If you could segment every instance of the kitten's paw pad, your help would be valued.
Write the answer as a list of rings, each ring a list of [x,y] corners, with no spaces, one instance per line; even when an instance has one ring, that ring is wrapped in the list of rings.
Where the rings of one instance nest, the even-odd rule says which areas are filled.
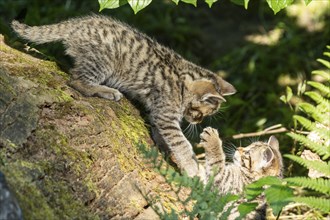
[[[123,96],[123,94],[117,90],[115,89],[111,89],[111,90],[99,92],[98,91],[97,96],[107,99],[115,101],[119,101]]]
[[[218,140],[219,137],[218,132],[217,130],[210,127],[207,127],[207,129],[206,127],[200,135],[201,141],[207,141],[213,137],[214,138],[215,136]]]
[[[214,146],[222,144],[221,143],[221,139],[220,141],[219,135],[217,130],[210,127],[206,127],[200,135],[201,140],[200,145],[205,148],[207,148],[214,145]]]

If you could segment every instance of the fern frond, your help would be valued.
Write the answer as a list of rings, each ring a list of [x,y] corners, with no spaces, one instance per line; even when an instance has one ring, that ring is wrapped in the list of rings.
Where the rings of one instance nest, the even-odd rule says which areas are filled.
[[[329,111],[330,107],[329,108],[330,103],[328,99],[322,98],[324,97],[320,94],[314,91],[310,91],[303,93],[306,95],[316,102],[319,105],[321,105],[327,108],[326,109],[325,111]]]
[[[310,140],[305,136],[299,134],[293,133],[288,133],[287,135],[299,142],[301,143],[308,148],[312,150],[321,156],[322,156],[322,160],[323,158],[324,160],[330,157],[330,152],[328,147],[315,142]]]
[[[317,121],[323,124],[327,122],[324,120],[328,120],[328,115],[323,113],[322,111],[311,104],[304,102],[303,103],[299,103],[298,107],[308,115],[312,117]]]
[[[330,73],[329,71],[319,70],[316,70],[312,71],[313,76],[314,75],[318,75],[322,77],[326,80],[329,81],[330,79]]]
[[[298,121],[304,128],[310,131],[315,129],[316,127],[315,123],[304,117],[299,115],[295,115],[293,116],[294,120]]]
[[[273,214],[276,216],[280,213],[283,207],[287,205],[290,201],[287,200],[287,198],[290,198],[294,196],[293,191],[291,188],[284,185],[272,185],[264,191],[266,199],[273,211]]]
[[[285,178],[284,181],[286,181],[291,184],[314,190],[325,194],[330,194],[330,179],[324,179],[320,178],[316,179],[312,179],[307,177],[293,177],[289,178]]]
[[[313,122],[306,118],[302,116],[296,115],[294,115],[293,118],[300,123],[303,127],[309,131],[311,131],[316,132],[319,137],[324,140],[324,143],[326,143],[329,141],[330,137],[330,130],[326,128],[318,127],[315,122]]]
[[[309,169],[313,169],[327,176],[330,176],[330,162],[327,163],[322,161],[313,161],[307,160],[297,156],[288,154],[285,154],[284,157],[288,158]]]
[[[316,60],[321,63],[326,67],[329,69],[330,69],[330,62],[326,60],[320,58]]]
[[[330,88],[327,86],[321,83],[312,81],[308,81],[307,84],[317,89],[324,94],[325,94],[325,97],[329,98],[330,96]]]
[[[291,200],[299,203],[303,203],[313,208],[318,209],[326,213],[329,213],[330,211],[330,199],[323,198],[309,197],[292,197]]]

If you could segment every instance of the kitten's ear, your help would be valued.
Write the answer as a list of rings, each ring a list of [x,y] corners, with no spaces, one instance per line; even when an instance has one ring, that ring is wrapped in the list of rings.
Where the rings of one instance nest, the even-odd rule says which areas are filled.
[[[275,136],[272,135],[269,139],[268,142],[268,144],[272,149],[279,150],[279,143]]]
[[[262,162],[262,167],[267,168],[265,167],[269,167],[272,163],[271,163],[274,157],[274,155],[271,149],[267,148],[263,153],[263,158],[261,164]]]
[[[223,96],[227,96],[232,95],[236,93],[236,91],[235,87],[226,81],[222,79],[220,79],[220,91]]]
[[[222,100],[220,101],[226,102],[226,99],[222,96],[218,94],[214,94],[209,93],[205,94],[204,94],[201,99],[202,101],[206,101],[208,100],[212,101],[213,100],[218,101]]]

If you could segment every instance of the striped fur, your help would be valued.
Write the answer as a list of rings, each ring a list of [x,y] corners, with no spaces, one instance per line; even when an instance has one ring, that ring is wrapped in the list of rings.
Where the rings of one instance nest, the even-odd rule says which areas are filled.
[[[205,158],[206,162],[205,166],[206,174],[206,182],[209,180],[210,176],[214,175],[214,185],[222,195],[229,193],[234,194],[241,194],[243,191],[246,185],[266,176],[275,176],[282,177],[282,158],[279,149],[279,144],[277,140],[274,136],[270,136],[268,143],[262,142],[255,142],[244,148],[240,147],[236,149],[233,159],[233,163],[225,163],[226,157],[222,148],[222,142],[216,130],[209,127],[204,129],[203,133],[201,135],[201,141],[200,145],[205,148]],[[256,211],[249,214],[245,219],[265,219],[266,207],[262,197],[256,199],[259,204]],[[239,204],[245,200],[243,199],[235,204],[228,219],[234,219],[239,216],[237,208]]]
[[[56,24],[32,27],[13,21],[12,26],[16,33],[25,39],[40,44],[55,41],[60,41],[65,45],[67,54],[73,57],[75,62],[74,67],[71,71],[72,75],[70,85],[86,96],[97,96],[112,100],[119,101],[124,94],[143,103],[150,112],[150,117],[156,132],[171,150],[179,167],[186,171],[191,176],[198,174],[198,168],[191,145],[183,134],[179,124],[184,116],[191,123],[200,123],[203,118],[216,112],[219,108],[221,103],[225,101],[224,96],[234,94],[235,90],[233,86],[211,71],[202,68],[184,59],[173,51],[159,44],[147,36],[124,24],[108,17],[94,15],[80,18],[76,18]]]

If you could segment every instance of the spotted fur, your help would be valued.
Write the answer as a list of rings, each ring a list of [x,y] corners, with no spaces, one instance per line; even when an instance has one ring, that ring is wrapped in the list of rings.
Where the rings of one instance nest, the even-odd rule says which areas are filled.
[[[266,176],[275,176],[282,177],[282,158],[279,149],[279,144],[277,140],[274,136],[271,136],[267,142],[255,142],[244,148],[240,147],[235,151],[233,158],[233,163],[225,163],[226,157],[222,148],[222,142],[218,134],[217,130],[207,127],[201,135],[201,141],[200,145],[205,148],[205,156],[206,162],[205,166],[206,172],[206,183],[213,174],[214,176],[214,186],[218,189],[220,194],[225,194],[229,193],[236,194],[240,194],[243,192],[244,186]],[[266,206],[262,197],[259,197],[257,202],[259,203],[257,210],[249,214],[245,219],[265,219],[266,211]],[[228,219],[234,219],[239,216],[237,205],[245,200],[239,200],[234,206]]]
[[[40,44],[55,41],[60,41],[65,45],[67,54],[74,58],[74,66],[72,70],[71,86],[87,96],[97,96],[116,101],[120,100],[123,93],[129,97],[141,101],[150,112],[150,117],[156,132],[155,136],[159,136],[171,150],[179,167],[186,171],[191,176],[198,174],[198,168],[191,145],[185,137],[180,127],[180,122],[184,116],[191,123],[199,123],[203,118],[216,112],[219,108],[221,103],[225,101],[224,96],[235,94],[235,88],[216,74],[200,67],[186,60],[173,51],[159,44],[147,36],[120,22],[108,17],[94,15],[65,21],[56,24],[31,27],[13,20],[12,26],[16,33],[25,39]]]

